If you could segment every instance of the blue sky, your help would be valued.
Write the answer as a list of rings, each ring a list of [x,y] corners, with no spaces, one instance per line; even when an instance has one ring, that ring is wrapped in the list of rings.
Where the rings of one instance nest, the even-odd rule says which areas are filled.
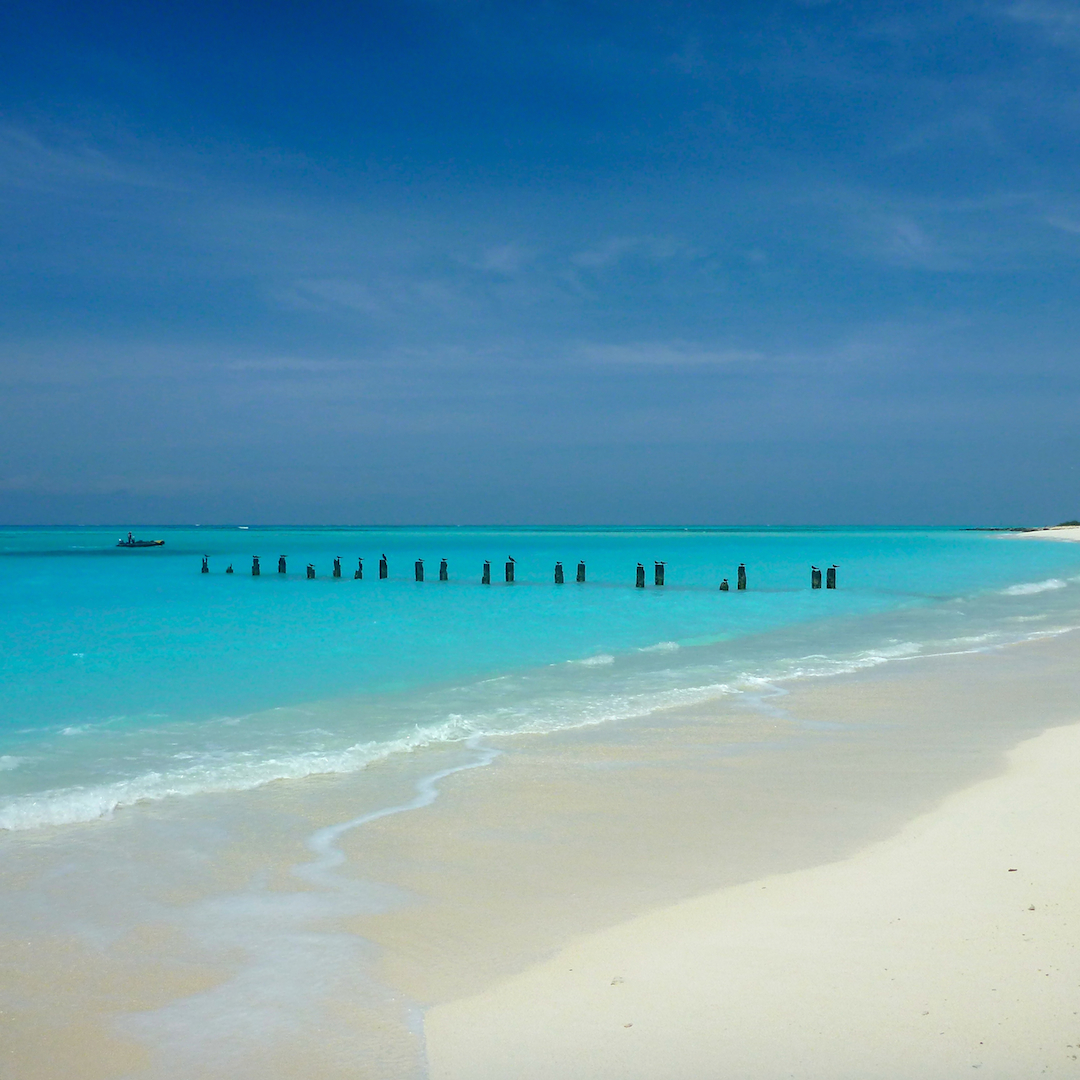
[[[1080,516],[1080,187],[1080,4],[1046,0],[987,3],[489,3],[454,0],[298,4],[13,2],[0,9],[0,522],[546,523],[1038,523]]]

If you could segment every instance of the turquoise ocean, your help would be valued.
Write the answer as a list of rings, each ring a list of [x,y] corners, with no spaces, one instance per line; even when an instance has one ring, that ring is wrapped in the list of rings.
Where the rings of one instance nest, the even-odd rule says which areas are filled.
[[[249,789],[276,779],[359,771],[373,761],[435,743],[621,721],[673,705],[690,705],[790,678],[824,675],[926,654],[981,649],[1080,627],[1080,545],[962,529],[630,528],[139,528],[137,536],[165,540],[163,548],[118,550],[118,527],[0,530],[0,829],[20,830],[92,820],[142,800]],[[810,590],[810,565],[838,567],[838,589]],[[654,560],[665,561],[666,585],[653,585]],[[748,589],[735,590],[738,564],[746,564]],[[647,588],[634,587],[638,562],[645,564]],[[492,584],[480,584],[483,560],[491,560]],[[566,584],[552,581],[556,559],[565,567]],[[515,559],[515,583],[502,580],[509,557]],[[587,582],[574,582],[578,560],[586,562]],[[415,560],[424,559],[425,582],[414,581]],[[390,576],[379,581],[378,562],[386,554]],[[449,581],[438,581],[440,559],[447,559]],[[342,559],[342,578],[331,577],[333,558]],[[261,557],[261,576],[250,574],[254,555]],[[288,573],[277,573],[278,556],[286,556]]]

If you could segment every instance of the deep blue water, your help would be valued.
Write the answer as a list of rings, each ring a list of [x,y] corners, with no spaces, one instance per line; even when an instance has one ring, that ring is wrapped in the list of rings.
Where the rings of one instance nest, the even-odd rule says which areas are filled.
[[[85,819],[139,798],[250,786],[277,777],[359,768],[377,756],[437,739],[607,721],[731,691],[744,680],[832,670],[925,650],[1003,641],[1073,626],[1080,615],[1080,545],[958,530],[832,529],[158,529],[139,532],[166,540],[164,548],[126,551],[113,546],[121,530],[90,528],[0,531],[0,828]],[[836,591],[809,589],[810,564],[839,566]],[[652,586],[655,559],[666,560],[666,586]],[[735,591],[736,566],[746,563],[749,590]],[[637,562],[646,564],[648,588],[633,588]],[[514,556],[517,581],[503,584],[503,565]],[[552,584],[555,559],[564,562],[567,584]],[[492,560],[492,586],[479,584],[483,560]],[[579,558],[587,563],[587,584],[572,580]],[[387,554],[391,576],[378,581],[378,558]],[[426,582],[413,581],[415,559],[424,558]],[[342,556],[343,578],[330,577],[333,556]],[[448,559],[450,581],[437,581],[440,558]],[[278,555],[287,555],[289,574],[276,573]],[[364,558],[364,580],[352,579],[358,557]],[[249,573],[254,554],[261,556],[262,576]],[[204,553],[212,573],[199,573]],[[305,579],[309,561],[319,576]],[[717,590],[725,576],[733,591]]]

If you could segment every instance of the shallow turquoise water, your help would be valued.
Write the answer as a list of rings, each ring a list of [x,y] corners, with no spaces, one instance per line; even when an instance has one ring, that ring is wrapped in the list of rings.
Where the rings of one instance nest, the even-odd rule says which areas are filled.
[[[247,787],[274,778],[356,769],[378,756],[435,740],[617,720],[656,708],[736,691],[749,680],[821,673],[936,649],[980,647],[1080,624],[1080,545],[957,530],[823,529],[188,529],[145,531],[166,541],[164,549],[125,551],[114,548],[119,528],[0,531],[0,828],[84,820],[140,798]],[[837,591],[809,589],[809,564],[840,564]],[[667,561],[665,588],[651,586],[654,559]],[[734,592],[738,562],[746,563],[750,588]],[[516,558],[516,584],[502,583],[506,557]],[[633,588],[638,561],[646,563],[648,588]],[[551,582],[556,558],[565,564],[567,585]],[[492,586],[479,584],[483,559],[492,560]],[[572,581],[579,558],[587,562],[588,583]],[[412,580],[415,559],[425,559],[426,582]],[[376,578],[381,553],[389,559],[390,579]],[[437,581],[439,559],[449,562],[450,582]],[[343,559],[343,578],[329,577],[335,555]],[[250,576],[251,555],[261,555],[262,576]],[[276,574],[277,556],[288,556],[288,575]],[[303,576],[308,561],[318,570],[314,582]],[[362,555],[364,580],[351,576]],[[198,572],[205,553],[212,573]],[[717,591],[726,575],[733,592]]]

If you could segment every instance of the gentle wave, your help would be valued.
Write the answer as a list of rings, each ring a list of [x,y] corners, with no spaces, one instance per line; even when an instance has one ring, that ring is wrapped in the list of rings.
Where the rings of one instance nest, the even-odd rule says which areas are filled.
[[[674,641],[663,641],[653,645],[640,648],[638,651],[644,653],[666,653],[678,651],[680,647],[679,643]]]
[[[769,662],[767,671],[744,671],[686,686],[578,696],[517,703],[511,707],[481,709],[470,714],[446,713],[441,721],[424,725],[398,738],[356,744],[338,751],[307,751],[262,758],[256,751],[238,751],[226,762],[218,755],[213,761],[182,768],[151,771],[126,779],[94,785],[47,790],[0,800],[0,830],[19,831],[46,826],[60,826],[110,817],[116,810],[143,802],[200,794],[248,791],[278,780],[294,780],[316,775],[355,773],[390,756],[433,745],[512,735],[541,734],[635,719],[665,710],[700,707],[731,694],[753,693],[763,687],[800,679],[837,676],[909,658],[977,652],[996,645],[1048,637],[1078,629],[1071,627],[1018,634],[969,635],[923,643],[893,639],[877,647],[846,656],[808,655]],[[589,668],[614,664],[614,656],[603,654],[572,663]],[[0,769],[16,769],[23,760],[9,755],[0,757]],[[480,683],[506,681],[505,677]]]
[[[1002,594],[1014,596],[1031,595],[1067,587],[1067,582],[1057,578],[1052,578],[1043,581],[1013,585],[1002,590]]]
[[[185,768],[149,772],[124,780],[83,787],[49,790],[0,800],[0,830],[21,831],[46,826],[61,826],[111,817],[114,811],[143,802],[208,793],[242,792],[280,780],[295,780],[317,775],[354,773],[390,756],[434,745],[510,735],[541,734],[631,720],[664,710],[700,707],[725,696],[782,681],[844,674],[886,662],[890,658],[874,652],[846,659],[813,656],[780,664],[768,675],[743,672],[730,681],[711,681],[692,686],[578,698],[569,703],[554,701],[516,708],[482,711],[470,716],[452,713],[439,723],[424,726],[401,738],[355,745],[337,752],[309,752],[259,759],[252,752],[239,752],[227,763],[220,760]],[[593,667],[615,662],[605,654],[575,663]]]
[[[85,787],[60,789],[13,797],[0,803],[0,830],[19,831],[50,825],[57,826],[108,818],[115,810],[141,802],[206,793],[238,792],[254,789],[279,780],[301,779],[314,775],[354,773],[393,754],[414,750],[433,743],[459,741],[476,734],[452,721],[402,738],[381,743],[359,744],[336,753],[311,752],[253,762],[247,754],[233,761],[164,772],[149,772],[129,779]]]
[[[918,655],[922,652],[923,646],[917,643],[908,641],[891,644],[861,655],[865,660],[884,662],[891,659],[907,658]]]
[[[17,769],[23,760],[18,757],[10,755],[0,755],[0,771],[11,771]]]

